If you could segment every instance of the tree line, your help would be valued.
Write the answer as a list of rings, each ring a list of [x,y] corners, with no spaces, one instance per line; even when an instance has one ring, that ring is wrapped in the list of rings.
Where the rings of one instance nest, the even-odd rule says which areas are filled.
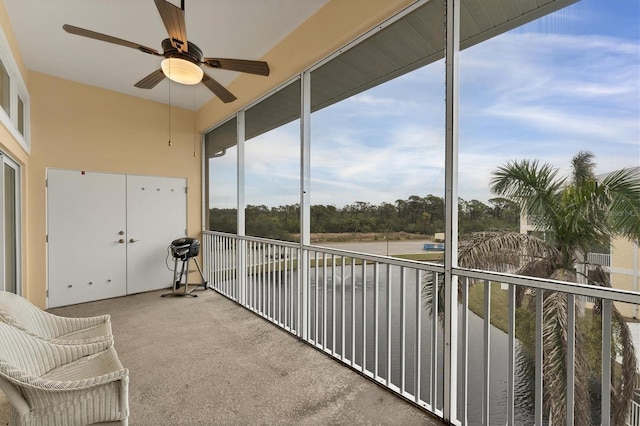
[[[368,202],[358,201],[340,208],[333,205],[311,205],[310,210],[310,227],[312,233],[405,232],[416,234],[431,235],[444,231],[445,213],[444,198],[430,194],[424,197],[413,195],[406,199],[399,199],[392,203],[384,202],[378,205],[374,205]],[[519,230],[520,209],[518,204],[504,198],[495,198],[488,200],[489,205],[474,199],[469,201],[459,198],[458,203],[459,223],[459,232],[463,234],[492,229]],[[270,207],[263,205],[248,205],[245,210],[246,231],[247,235],[290,241],[295,241],[300,231],[300,212],[298,204],[275,207]],[[211,208],[209,212],[209,225],[211,230],[233,233],[237,232],[237,209]]]

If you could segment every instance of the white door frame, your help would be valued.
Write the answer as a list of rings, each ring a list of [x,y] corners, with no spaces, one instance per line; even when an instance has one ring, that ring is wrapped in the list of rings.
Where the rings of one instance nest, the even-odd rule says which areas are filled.
[[[19,164],[1,152],[0,153],[0,200],[2,201],[0,211],[0,290],[6,290],[5,274],[6,268],[6,257],[5,248],[6,246],[5,219],[6,221],[4,204],[5,198],[5,180],[4,182],[5,168],[7,167],[13,170],[15,175],[14,199],[15,207],[14,215],[15,219],[15,226],[13,231],[15,232],[15,253],[13,254],[15,262],[16,274],[15,292],[20,295],[22,294],[22,268],[21,249],[22,245],[21,220],[21,201],[22,197],[21,188],[21,168]]]

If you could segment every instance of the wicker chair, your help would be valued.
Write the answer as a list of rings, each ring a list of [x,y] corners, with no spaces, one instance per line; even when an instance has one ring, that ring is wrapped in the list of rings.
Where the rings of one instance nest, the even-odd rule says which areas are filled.
[[[113,339],[110,319],[109,315],[105,315],[83,318],[74,318],[58,316],[44,311],[32,304],[26,299],[10,292],[0,291],[0,321],[7,323],[36,337],[56,343],[67,343],[71,341],[81,341],[85,343],[103,340]]]
[[[112,345],[113,341],[104,341],[82,344],[57,344],[34,337],[5,323],[0,323],[0,387],[10,401],[10,425],[43,426],[47,425],[68,426],[80,426],[104,422],[117,422],[122,425],[127,425],[129,412],[128,401],[128,370],[123,368]]]

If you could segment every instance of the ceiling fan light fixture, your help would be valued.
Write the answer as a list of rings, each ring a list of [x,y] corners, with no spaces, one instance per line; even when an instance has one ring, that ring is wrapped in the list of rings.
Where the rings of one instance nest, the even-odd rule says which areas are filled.
[[[161,63],[161,67],[163,72],[167,78],[180,84],[193,85],[200,83],[203,77],[203,70],[197,65],[185,59],[172,57],[164,59]]]

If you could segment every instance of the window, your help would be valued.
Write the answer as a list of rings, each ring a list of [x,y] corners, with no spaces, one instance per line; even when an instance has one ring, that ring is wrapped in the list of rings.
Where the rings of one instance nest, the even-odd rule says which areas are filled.
[[[238,229],[237,222],[237,120],[234,118],[205,135],[205,205],[208,212],[208,220],[206,224],[206,229],[216,231],[236,233]]]
[[[8,72],[1,60],[0,61],[0,105],[4,111],[8,116],[11,116],[10,112],[11,102],[10,77]]]
[[[295,241],[299,233],[300,223],[299,218],[300,180],[299,176],[300,166],[300,81],[296,80],[247,110],[245,116],[246,139],[244,164],[245,171],[246,235],[289,241]]]
[[[17,124],[17,129],[24,137],[25,135],[25,126],[24,128],[25,122],[25,107],[21,97],[19,95],[18,97],[18,103]]]
[[[29,137],[29,97],[26,87],[10,49],[4,33],[0,30],[0,120],[19,144],[24,148],[26,152],[30,152]]]
[[[459,192],[460,202],[459,225],[461,246],[469,232],[507,229],[529,235],[532,241],[545,240],[550,246],[563,249],[558,256],[576,272],[575,277],[552,268],[549,272],[533,268],[556,254],[537,254],[536,258],[515,257],[505,261],[509,248],[498,250],[495,237],[490,255],[504,263],[487,259],[460,258],[462,266],[475,268],[474,262],[486,261],[485,268],[585,283],[594,277],[578,259],[585,255],[578,244],[591,236],[598,223],[589,189],[597,186],[574,186],[572,159],[581,153],[592,153],[594,178],[622,168],[639,166],[640,102],[640,6],[636,0],[623,0],[613,3],[601,0],[582,0],[547,15],[528,18],[526,9],[518,12],[529,22],[511,30],[506,23],[462,20],[461,34],[470,34],[483,25],[496,28],[506,25],[504,32],[460,51],[460,85]],[[534,394],[526,390],[533,357],[532,337],[526,333],[533,329],[531,313],[537,302],[519,287],[515,333],[521,341],[515,355],[517,367],[515,373],[516,393],[520,395],[515,405],[516,424],[527,423],[533,416]],[[592,410],[590,423],[600,424],[600,391],[600,363],[593,361],[604,337],[590,334],[594,330],[601,330],[601,320],[589,321],[594,304],[581,302],[585,313],[576,315],[581,329],[588,330],[578,351],[585,351],[588,359],[580,373],[588,375],[591,388],[587,400]],[[534,182],[537,187],[551,188],[545,177],[543,164],[557,172],[556,180],[566,178],[556,193],[563,196],[549,196],[541,203],[551,207],[528,214],[518,225],[520,204],[493,184],[491,179],[498,178],[503,182]],[[491,395],[502,395],[491,402],[491,424],[506,423],[506,415],[500,408],[506,401],[506,376],[500,371],[505,361],[494,355],[505,351],[491,349]],[[492,313],[507,309],[506,291],[496,283],[490,294]],[[467,410],[469,419],[480,419],[484,408],[471,398]],[[484,286],[478,285],[469,289],[469,298],[482,307]],[[497,20],[497,2],[486,2],[487,16]],[[482,342],[469,339],[469,353],[482,353]],[[575,424],[585,424],[588,410],[576,409]],[[622,315],[633,316],[631,307],[615,303]],[[612,287],[625,288],[625,282],[611,278]],[[491,320],[504,331],[506,322]],[[579,399],[577,385],[574,396]]]
[[[426,4],[322,65],[311,72],[311,233],[362,233],[364,238],[382,241],[391,238],[394,233],[407,233],[424,236],[444,231],[444,203],[440,201],[444,195],[444,98],[444,37],[443,2],[435,1]],[[378,244],[370,249],[376,254],[387,254],[388,246]]]

